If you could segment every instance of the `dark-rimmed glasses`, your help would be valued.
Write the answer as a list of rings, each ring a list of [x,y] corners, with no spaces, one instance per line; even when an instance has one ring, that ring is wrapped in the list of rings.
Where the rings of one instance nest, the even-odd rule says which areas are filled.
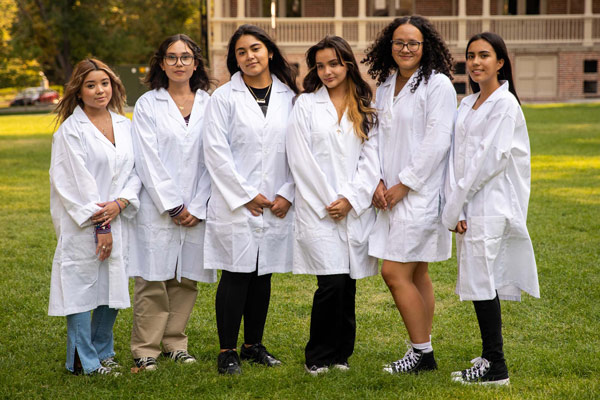
[[[170,54],[171,55],[166,55],[164,58],[165,63],[170,66],[174,66],[177,64],[178,60],[180,60],[182,65],[187,66],[191,65],[192,64],[194,60],[194,56],[190,54],[184,54],[178,57],[178,56]]]
[[[424,42],[414,41],[410,41],[406,43],[400,40],[391,40],[392,46],[395,50],[400,51],[402,51],[405,47],[411,52],[417,52],[419,49],[421,44],[425,43]]]

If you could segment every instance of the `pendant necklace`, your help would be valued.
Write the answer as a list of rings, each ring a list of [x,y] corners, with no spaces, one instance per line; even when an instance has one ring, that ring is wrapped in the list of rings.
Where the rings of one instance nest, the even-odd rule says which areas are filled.
[[[272,86],[272,81],[271,83],[268,87],[268,89],[264,97],[262,98],[258,98],[250,86],[247,85],[248,88],[258,104],[261,105],[267,104],[266,103],[266,99],[268,96]]]

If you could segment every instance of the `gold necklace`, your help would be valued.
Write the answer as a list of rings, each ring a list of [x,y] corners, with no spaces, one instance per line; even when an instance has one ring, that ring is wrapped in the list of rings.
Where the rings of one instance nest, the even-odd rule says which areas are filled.
[[[189,100],[189,98],[184,101],[183,105],[180,106],[177,102],[173,99],[175,103],[181,112],[182,111],[184,110],[186,105],[188,104]]]
[[[261,105],[267,104],[266,103],[266,99],[268,96],[272,86],[272,81],[271,83],[268,87],[268,89],[264,97],[261,99],[258,98],[250,86],[247,85],[248,88],[258,104]]]

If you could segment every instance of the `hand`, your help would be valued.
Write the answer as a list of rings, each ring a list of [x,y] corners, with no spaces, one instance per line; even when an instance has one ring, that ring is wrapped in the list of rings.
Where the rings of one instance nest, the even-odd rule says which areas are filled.
[[[389,189],[385,191],[384,197],[387,204],[389,211],[399,202],[406,196],[410,189],[409,187],[401,183],[398,183]]]
[[[109,201],[107,202],[97,203],[98,206],[103,207],[93,215],[91,219],[95,224],[102,223],[102,227],[106,225],[116,218],[121,211],[115,201]],[[124,205],[120,201],[119,204],[124,209]]]
[[[462,220],[460,221],[459,221],[454,231],[455,232],[460,234],[464,234],[467,230],[467,224],[466,220]]]
[[[385,198],[385,192],[387,189],[385,185],[381,179],[373,195],[372,203],[376,208],[381,209],[386,209],[387,207],[387,202]]]
[[[288,211],[291,206],[291,202],[288,201],[288,200],[281,196],[276,196],[276,197],[272,204],[271,208],[271,212],[276,216],[280,218],[284,218],[287,214]]]
[[[177,217],[173,218],[177,220],[176,224],[187,227],[192,227],[197,225],[200,221],[200,219],[199,219],[194,216],[188,211],[187,207],[184,207],[184,209]]]
[[[103,261],[109,257],[111,253],[112,249],[113,238],[112,237],[112,233],[105,233],[103,234],[97,234],[97,246],[95,254],[97,254],[100,261]]]
[[[352,206],[349,201],[345,198],[341,198],[333,202],[326,208],[331,218],[337,221],[339,221],[346,217],[352,208]]]
[[[271,208],[273,205],[273,203],[269,201],[266,197],[259,193],[254,199],[244,205],[252,214],[254,216],[258,216],[263,214],[263,208]]]

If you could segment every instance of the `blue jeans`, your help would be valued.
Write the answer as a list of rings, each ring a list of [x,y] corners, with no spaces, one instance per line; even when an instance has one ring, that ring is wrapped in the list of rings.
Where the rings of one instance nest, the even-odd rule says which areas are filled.
[[[102,305],[93,310],[93,316],[91,311],[67,315],[67,358],[65,366],[69,371],[74,372],[75,352],[78,354],[84,373],[88,374],[96,370],[101,366],[100,361],[114,356],[113,327],[118,313],[118,309],[112,309],[105,305]]]

